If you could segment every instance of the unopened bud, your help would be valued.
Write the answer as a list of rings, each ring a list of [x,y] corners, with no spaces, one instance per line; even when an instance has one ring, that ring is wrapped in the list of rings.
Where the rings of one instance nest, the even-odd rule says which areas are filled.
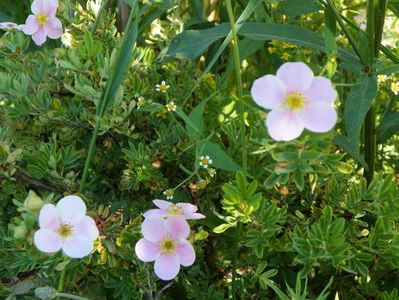
[[[25,200],[24,204],[25,208],[29,211],[34,211],[38,210],[42,207],[43,203],[43,202],[39,196],[37,196],[35,192],[31,190],[30,190],[26,199]]]
[[[56,298],[57,296],[57,292],[54,288],[47,286],[43,287],[40,287],[35,289],[35,296],[40,299],[43,300],[51,300]]]

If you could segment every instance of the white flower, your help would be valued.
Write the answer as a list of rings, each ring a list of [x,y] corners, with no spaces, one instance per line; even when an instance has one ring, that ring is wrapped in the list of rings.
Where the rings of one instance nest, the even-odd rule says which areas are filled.
[[[140,96],[137,100],[137,105],[136,103],[137,109],[139,109],[145,105],[145,101],[143,97]]]
[[[381,83],[386,81],[387,79],[387,75],[377,75],[377,79],[378,83]]]
[[[391,91],[396,95],[398,95],[399,93],[399,81],[397,82],[392,82],[391,85]]]
[[[72,195],[62,198],[55,207],[53,204],[47,204],[42,207],[39,214],[39,230],[34,233],[34,245],[41,251],[47,253],[53,253],[62,249],[64,254],[72,258],[81,258],[90,254],[93,249],[93,242],[97,239],[99,232],[93,219],[86,215],[86,206],[82,199],[77,196]]]
[[[174,196],[174,190],[172,189],[168,189],[164,191],[163,194],[164,195],[165,195],[168,200],[172,200]]]
[[[170,86],[165,83],[167,82],[163,81],[162,80],[161,84],[156,84],[156,91],[159,91],[163,93],[167,93],[166,92],[169,88]]]
[[[212,160],[208,155],[204,156],[201,156],[199,161],[199,165],[206,169],[207,169],[210,164],[212,164],[213,161]]]
[[[176,111],[177,106],[176,106],[174,102],[169,102],[166,106],[167,110],[170,111]]]
[[[6,30],[4,31],[15,30],[22,30],[24,27],[24,25],[19,25],[15,23],[11,22],[0,22],[0,30]]]

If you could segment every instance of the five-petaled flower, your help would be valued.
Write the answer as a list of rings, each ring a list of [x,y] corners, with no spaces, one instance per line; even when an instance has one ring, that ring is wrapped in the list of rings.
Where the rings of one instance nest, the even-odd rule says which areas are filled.
[[[201,214],[196,212],[198,208],[195,205],[187,203],[178,203],[174,204],[170,202],[162,200],[157,199],[152,201],[159,209],[151,209],[144,213],[144,217],[146,218],[161,217],[180,216],[187,220],[192,219],[202,219],[206,217]]]
[[[387,79],[387,75],[377,75],[377,79],[378,83],[382,83],[386,81]]]
[[[195,252],[192,246],[186,239],[189,235],[190,229],[185,219],[180,216],[171,216],[165,219],[161,218],[146,218],[143,223],[141,229],[143,236],[137,243],[135,247],[135,251],[139,259],[145,262],[150,262],[155,261],[154,268],[155,273],[161,280],[170,280],[176,277],[180,270],[180,265],[185,266],[189,266],[193,264],[195,260]]]
[[[208,155],[204,156],[201,156],[199,160],[199,165],[206,169],[207,169],[210,164],[212,164],[213,161],[212,160]]]
[[[399,93],[399,81],[397,82],[392,82],[391,85],[391,91],[396,95],[398,95]]]
[[[299,137],[305,128],[314,132],[327,132],[333,128],[337,120],[337,115],[332,105],[336,98],[337,94],[329,79],[323,77],[315,76],[310,68],[305,64],[301,62],[296,62],[292,63],[284,63],[278,70],[276,76],[272,75],[266,75],[256,80],[253,84],[251,91],[252,96],[256,103],[260,106],[267,109],[271,109],[266,120],[266,124],[269,134],[274,140],[281,141],[288,141]]]
[[[63,33],[62,25],[60,21],[56,16],[56,12],[58,7],[58,0],[34,0],[31,6],[31,9],[34,15],[29,15],[26,21],[26,23],[23,29],[24,33],[28,35],[32,35],[32,38],[35,43],[40,46],[46,41],[47,36],[52,39],[57,39],[61,37]]]
[[[46,253],[53,253],[58,251],[62,248],[65,255],[74,258],[81,258],[88,255],[93,249],[93,243],[97,238],[99,233],[94,220],[90,217],[86,215],[86,206],[82,199],[77,196],[72,195],[62,198],[55,207],[53,204],[47,204],[42,207],[39,214],[39,230],[34,233],[34,243],[39,250]]]
[[[23,30],[24,26],[25,25],[19,25],[15,23],[11,22],[0,22],[0,30],[4,30],[8,31],[15,30]]]
[[[170,111],[176,111],[177,106],[176,106],[174,102],[169,102],[166,106],[167,110]]]
[[[164,191],[163,190],[163,195],[165,195],[168,200],[172,200],[174,196],[174,190],[172,189],[168,189]]]
[[[159,91],[163,93],[167,93],[166,92],[169,88],[170,86],[165,83],[167,82],[163,81],[162,80],[161,84],[156,84],[156,91]]]
[[[141,95],[139,98],[138,96],[136,107],[137,105],[137,109],[139,109],[145,105],[145,101],[143,97]]]

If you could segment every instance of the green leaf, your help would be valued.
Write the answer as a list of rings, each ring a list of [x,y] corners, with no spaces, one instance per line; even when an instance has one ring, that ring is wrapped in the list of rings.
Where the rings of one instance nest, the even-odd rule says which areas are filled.
[[[283,0],[281,1],[280,1],[278,6],[276,10],[276,13],[283,14],[289,17],[290,18],[295,18],[302,15],[315,12],[323,9],[323,7],[318,1],[314,0]]]
[[[332,142],[338,146],[349,155],[357,162],[363,166],[367,170],[368,170],[368,166],[366,162],[363,157],[359,154],[358,147],[349,142],[349,141],[346,137],[339,135],[338,135],[333,138]]]
[[[355,85],[351,89],[348,95],[345,105],[344,113],[345,127],[349,142],[356,148],[356,152],[359,152],[360,136],[360,131],[366,115],[371,106],[374,99],[377,95],[378,86],[377,81],[375,76],[368,76],[367,74],[363,74],[357,81]]]
[[[328,27],[324,27],[323,30],[323,34],[325,42],[325,49],[326,53],[330,55],[334,55],[336,52],[338,48],[338,46],[335,37]]]
[[[219,234],[222,233],[228,229],[232,227],[236,226],[236,223],[224,223],[226,224],[222,224],[214,228],[213,231],[214,232]]]
[[[376,135],[377,133],[377,143],[381,144],[388,140],[391,137],[395,134],[399,133],[399,112],[395,112],[393,113],[388,115],[383,118],[381,122],[377,128]]]
[[[391,75],[391,74],[399,72],[399,64],[397,64],[392,66],[376,72],[376,74],[381,75],[379,74],[384,75]]]
[[[211,166],[222,169],[228,171],[237,171],[241,170],[241,168],[218,144],[211,142],[208,141],[200,143],[199,147],[200,151],[199,156],[205,155],[209,155],[212,160],[213,161]]]
[[[135,19],[132,24],[128,24],[128,30],[125,34],[121,47],[119,51],[114,65],[112,71],[111,75],[108,80],[105,90],[104,90],[99,102],[99,108],[97,111],[98,116],[102,117],[111,103],[124,77],[125,70],[126,70],[129,64],[133,48],[137,38],[139,17],[138,19],[138,10],[136,10]],[[129,21],[131,21],[134,14],[133,10],[131,13],[132,14]],[[132,1],[135,3],[137,1]]]
[[[193,126],[186,126],[186,128],[190,137],[193,138],[200,137],[204,132],[205,127],[203,117],[204,110],[207,103],[210,98],[208,98],[196,106],[190,113],[188,117],[191,123],[195,125],[196,129],[196,130],[191,127]]]

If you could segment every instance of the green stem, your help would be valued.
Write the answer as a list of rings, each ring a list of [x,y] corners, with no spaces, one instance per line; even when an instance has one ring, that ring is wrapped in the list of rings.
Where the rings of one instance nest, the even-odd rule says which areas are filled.
[[[238,42],[237,34],[235,25],[234,12],[232,7],[231,0],[226,0],[226,4],[229,17],[231,31],[232,33],[232,43],[234,55],[235,69],[236,73],[237,89],[237,94],[240,106],[240,131],[242,147],[242,158],[243,172],[246,179],[248,171],[247,154],[246,136],[245,119],[245,114],[243,98],[243,93],[241,73],[241,62],[239,53]],[[238,256],[239,244],[241,236],[242,224],[238,221],[237,229],[237,233],[234,245],[233,259],[232,264],[232,299],[235,300],[236,299],[237,281],[236,276],[237,278],[236,269]]]
[[[94,34],[98,25],[100,19],[103,11],[107,5],[109,1],[110,0],[103,0],[100,7],[94,23],[92,28],[90,32],[92,33],[90,34]]]
[[[98,116],[96,124],[92,137],[89,147],[89,148],[85,163],[82,177],[79,190],[79,193],[83,193],[88,174],[90,163],[91,160],[94,153],[95,146],[98,133],[101,122],[100,118]]]
[[[376,145],[375,120],[376,122],[375,106],[373,105],[368,112],[366,116],[365,123],[365,160],[370,168],[365,172],[365,176],[368,184],[370,184],[373,179],[375,170],[376,149]]]
[[[63,291],[65,278],[66,272],[66,267],[64,267],[64,268],[61,272],[58,288],[58,292],[61,293]]]
[[[58,292],[57,295],[59,297],[60,297],[76,300],[90,300],[87,298],[78,296],[66,293],[62,293]]]

